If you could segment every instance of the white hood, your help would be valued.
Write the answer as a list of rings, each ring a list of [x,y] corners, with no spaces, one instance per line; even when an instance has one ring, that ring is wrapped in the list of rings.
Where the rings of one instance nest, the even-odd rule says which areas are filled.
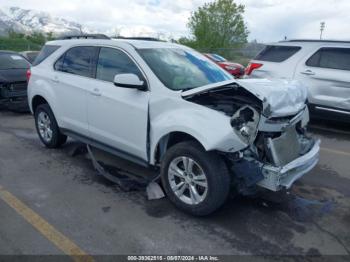
[[[235,82],[254,95],[263,102],[265,116],[281,117],[295,114],[305,107],[305,103],[307,98],[307,89],[299,82],[294,80],[292,81],[285,80],[251,79],[236,79],[208,85],[186,91],[182,93],[182,96],[187,96],[206,91]]]
[[[256,96],[263,101],[264,107],[264,111],[272,112],[268,115],[277,117],[280,116],[285,116],[295,114],[305,107],[305,103],[307,98],[307,89],[300,82],[293,80],[294,81],[282,80],[254,79],[245,79],[241,80],[237,80],[237,83]]]

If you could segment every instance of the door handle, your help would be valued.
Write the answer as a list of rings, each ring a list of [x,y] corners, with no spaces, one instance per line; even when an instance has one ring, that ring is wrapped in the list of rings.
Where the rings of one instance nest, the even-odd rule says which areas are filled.
[[[59,80],[57,76],[54,76],[52,80],[54,83],[59,83]]]
[[[98,88],[94,88],[90,93],[91,93],[91,95],[97,96],[101,96],[102,95],[99,89]]]
[[[300,73],[303,73],[301,74],[308,75],[315,75],[315,72],[314,72],[310,70],[306,70]]]

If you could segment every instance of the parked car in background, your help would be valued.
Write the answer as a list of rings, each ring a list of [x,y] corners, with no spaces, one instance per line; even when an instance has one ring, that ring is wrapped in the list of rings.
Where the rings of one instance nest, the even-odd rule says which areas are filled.
[[[40,51],[23,51],[25,52],[20,52],[20,54],[24,57],[31,63],[33,63],[37,56],[38,56],[39,52]]]
[[[22,56],[15,52],[9,51],[0,51],[0,104],[10,109],[17,110],[29,110],[27,103],[27,83],[26,72],[30,67],[30,63]]]
[[[42,61],[31,68],[28,92],[28,99],[40,140],[49,148],[57,148],[66,142],[68,136],[139,164],[159,170],[163,186],[170,200],[178,207],[194,215],[207,215],[222,206],[232,189],[244,194],[254,192],[258,187],[276,191],[290,187],[294,182],[314,167],[318,161],[319,141],[307,135],[308,111],[306,104],[306,90],[293,82],[247,79],[239,80],[192,49],[172,43],[126,39],[109,40],[103,39],[85,39],[59,40],[46,43],[40,55]]]
[[[218,64],[219,66],[227,71],[236,78],[240,78],[244,75],[245,69],[243,65],[236,63],[235,63],[228,61],[223,57],[217,54],[207,53],[204,54],[204,55],[211,60]]]
[[[273,78],[296,79],[301,81],[308,89],[308,99],[311,116],[316,117],[334,119],[342,121],[350,122],[350,41],[309,40],[289,40],[267,45],[250,63],[246,69],[246,75],[255,78]]]

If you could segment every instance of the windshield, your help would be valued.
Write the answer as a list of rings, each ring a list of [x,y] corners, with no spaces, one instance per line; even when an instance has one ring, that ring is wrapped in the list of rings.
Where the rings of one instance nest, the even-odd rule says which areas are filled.
[[[0,54],[0,70],[13,69],[26,69],[30,67],[30,66],[29,62],[25,60],[22,56],[15,54]]]
[[[215,54],[210,54],[210,55],[214,61],[219,62],[225,62],[226,60],[226,59],[219,55]]]
[[[210,84],[221,82],[227,80],[233,79],[232,76],[213,63],[209,61],[203,56],[192,51],[178,48],[157,48],[155,49],[140,49],[138,50],[140,54],[151,69],[164,85],[170,89],[175,90],[186,90]]]

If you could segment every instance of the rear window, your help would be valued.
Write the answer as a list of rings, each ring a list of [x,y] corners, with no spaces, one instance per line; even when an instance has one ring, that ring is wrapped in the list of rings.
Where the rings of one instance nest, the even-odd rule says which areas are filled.
[[[33,63],[34,66],[39,64],[54,52],[61,46],[53,45],[45,45],[41,50],[37,57],[36,58]]]
[[[209,54],[210,57],[216,62],[225,62],[226,60],[226,59],[220,56],[221,55],[213,54]]]
[[[282,62],[286,60],[292,56],[296,53],[301,49],[301,47],[295,46],[278,46],[268,45],[256,56],[254,60],[258,60],[272,62]]]
[[[0,70],[15,69],[26,69],[30,67],[30,63],[25,59],[21,56],[15,53],[0,53]]]
[[[344,70],[350,70],[350,48],[321,48],[313,55],[307,60],[306,64],[307,66],[325,68]]]
[[[33,63],[38,55],[40,53],[34,52],[30,52],[32,53],[27,53],[26,55],[29,61],[29,62]]]

